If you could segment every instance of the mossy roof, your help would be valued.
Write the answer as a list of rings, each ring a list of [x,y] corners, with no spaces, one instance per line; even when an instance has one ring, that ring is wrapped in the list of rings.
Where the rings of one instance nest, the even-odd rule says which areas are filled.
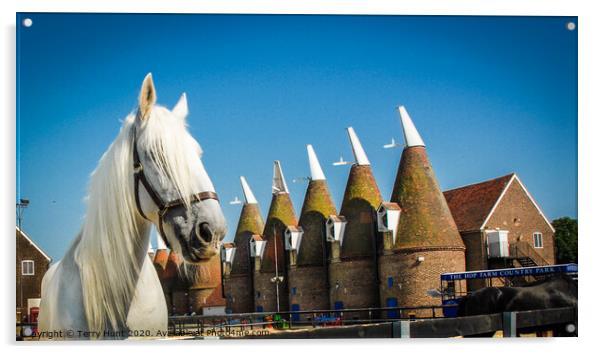
[[[261,272],[271,272],[275,271],[275,250],[277,251],[278,261],[278,268],[281,272],[285,269],[286,263],[284,248],[284,231],[288,225],[297,225],[297,220],[289,193],[277,193],[273,195],[263,233],[263,240],[267,241],[262,260],[261,267]],[[274,237],[274,230],[277,236],[277,243]]]
[[[447,247],[464,248],[464,245],[444,196],[440,188],[424,147],[419,146],[404,148],[401,158],[392,194],[391,201],[399,204],[401,211],[396,240],[394,249],[401,249],[427,247]]]
[[[359,165],[355,164],[351,168],[348,179],[340,212],[347,220],[341,254],[342,259],[354,257],[370,256],[374,254],[376,238],[376,211],[382,201],[381,194],[372,172],[371,165]]]
[[[242,208],[235,236],[234,243],[236,246],[236,251],[233,262],[231,274],[249,274],[252,272],[249,242],[253,234],[261,234],[264,228],[264,224],[258,204],[245,204]]]
[[[308,185],[299,222],[304,232],[298,252],[297,265],[320,265],[324,264],[326,258],[325,223],[329,215],[336,215],[336,209],[331,197],[329,189],[326,180],[311,180]]]

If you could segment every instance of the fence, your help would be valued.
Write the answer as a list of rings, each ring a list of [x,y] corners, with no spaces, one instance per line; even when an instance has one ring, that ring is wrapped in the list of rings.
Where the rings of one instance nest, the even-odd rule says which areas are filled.
[[[568,307],[541,310],[510,312],[454,318],[445,318],[439,317],[415,319],[383,319],[361,320],[366,323],[342,322],[338,325],[303,327],[298,325],[297,321],[290,322],[297,327],[292,330],[278,330],[266,331],[266,327],[278,328],[284,322],[262,320],[247,323],[229,324],[227,318],[244,318],[256,316],[262,318],[266,313],[241,314],[222,316],[178,316],[169,319],[170,335],[176,334],[180,331],[187,333],[198,333],[192,337],[200,338],[208,336],[225,339],[248,339],[255,338],[278,339],[325,339],[348,338],[441,338],[461,336],[474,336],[490,334],[502,330],[504,337],[516,337],[522,332],[534,332],[559,329],[562,335],[576,336],[578,327],[578,312],[576,307]],[[409,308],[385,308],[383,309],[356,309],[335,311],[340,312],[386,310],[403,310]],[[36,323],[20,323],[17,327],[35,327]],[[310,313],[314,311],[298,311],[302,313]],[[282,329],[292,329],[283,325]],[[434,307],[433,311],[444,306]],[[267,313],[275,317],[276,313]],[[212,317],[214,322],[209,321]]]
[[[183,333],[205,333],[208,329],[223,328],[247,329],[270,328],[282,329],[327,327],[388,322],[401,319],[412,319],[416,317],[411,314],[421,313],[420,318],[441,318],[447,310],[454,310],[457,305],[439,305],[435,306],[397,307],[326,310],[270,312],[263,312],[206,316],[199,315],[187,316],[173,316],[169,318],[169,332],[171,336]]]
[[[577,336],[577,308],[568,307],[540,310],[500,313],[488,315],[482,315],[457,318],[442,318],[394,321],[394,322],[347,326],[343,327],[319,328],[310,330],[284,331],[273,332],[268,336],[256,336],[252,335],[239,338],[299,339],[365,338],[441,338],[461,336],[471,336],[489,334],[499,331],[503,331],[504,337],[515,337],[521,332],[534,332],[560,328],[564,330],[564,335]]]

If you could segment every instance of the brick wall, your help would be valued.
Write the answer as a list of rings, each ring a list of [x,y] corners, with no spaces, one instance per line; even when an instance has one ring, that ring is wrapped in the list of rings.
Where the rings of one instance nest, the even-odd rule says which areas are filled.
[[[224,279],[224,289],[226,296],[227,306],[225,306],[233,312],[231,313],[243,313],[254,312],[255,308],[253,298],[253,285],[252,276],[248,275],[235,275],[232,274]]]
[[[408,251],[386,255],[379,257],[380,301],[380,306],[385,307],[387,303],[387,298],[396,298],[398,307],[428,306],[441,304],[441,298],[427,295],[428,290],[440,288],[440,274],[448,272],[460,272],[465,270],[465,258],[463,250],[426,249],[421,251]],[[431,316],[431,311],[416,311],[416,317]],[[465,282],[459,282],[458,291],[466,291]],[[419,256],[425,257],[423,262],[416,261]],[[394,280],[389,287],[389,276]]]
[[[487,252],[484,237],[481,231],[475,231],[471,232],[467,232],[461,233],[462,238],[466,247],[466,252],[465,256],[466,260],[466,271],[470,271],[487,269],[488,266],[487,261]],[[473,291],[487,285],[485,279],[474,279],[467,282],[468,290]]]
[[[176,290],[171,293],[172,301],[172,315],[183,315],[189,313],[190,308],[188,298],[188,290]]]
[[[378,291],[378,285],[376,267],[373,257],[367,257],[367,258],[348,260],[340,262],[329,263],[330,297],[331,307],[334,308],[336,302],[340,301],[344,304],[344,308],[358,308],[377,307],[379,302]]]
[[[27,311],[27,299],[32,298],[41,298],[41,284],[44,274],[48,270],[50,261],[42,254],[23,236],[17,230],[16,237],[16,311],[22,315],[25,315]],[[34,275],[22,275],[22,260],[34,260]]]
[[[276,275],[272,273],[255,272],[253,277],[254,291],[253,297],[256,310],[258,306],[262,307],[264,312],[272,312],[277,311],[277,306],[276,285],[269,280]],[[288,311],[289,308],[288,303],[288,292],[286,278],[285,276],[285,281],[279,284],[279,295],[280,311]],[[283,275],[281,272],[279,275]]]
[[[295,304],[299,305],[301,310],[314,310],[329,309],[330,305],[329,297],[328,278],[328,269],[324,266],[307,266],[303,267],[294,267],[289,269],[289,290],[288,292],[291,306]]]
[[[526,193],[521,187],[519,182],[515,179],[509,187],[504,197],[500,202],[494,212],[485,226],[486,229],[494,229],[498,228],[509,231],[508,237],[510,243],[518,241],[525,241],[534,247],[533,232],[541,232],[543,236],[543,248],[537,248],[536,251],[550,264],[555,264],[554,238],[554,234],[544,219],[533,204]]]

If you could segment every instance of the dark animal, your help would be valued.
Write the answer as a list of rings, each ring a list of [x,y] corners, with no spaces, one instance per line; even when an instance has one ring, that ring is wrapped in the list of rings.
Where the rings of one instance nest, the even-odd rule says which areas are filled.
[[[554,308],[565,307],[577,307],[577,283],[569,276],[563,274],[546,278],[522,287],[486,287],[478,290],[460,299],[458,303],[458,316],[466,316],[499,313],[509,311],[523,311]],[[557,328],[553,328],[555,335],[561,336],[568,335],[575,335],[576,333],[566,333],[563,325]],[[481,336],[492,336],[494,333],[486,333]]]

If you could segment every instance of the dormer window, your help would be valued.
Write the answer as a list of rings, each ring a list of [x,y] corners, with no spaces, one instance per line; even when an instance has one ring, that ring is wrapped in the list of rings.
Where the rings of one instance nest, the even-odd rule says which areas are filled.
[[[225,243],[227,244],[223,244],[221,251],[221,257],[223,262],[232,264],[236,251],[236,247],[234,247],[234,244],[230,243]]]
[[[262,258],[265,247],[265,245],[266,241],[262,239],[260,235],[253,235],[250,240],[250,249],[251,257],[258,257]]]
[[[302,238],[304,232],[302,228],[297,226],[288,226],[285,231],[285,250],[294,250],[298,251],[299,249]]]
[[[338,242],[342,245],[344,237],[345,229],[347,221],[344,216],[332,215],[326,220],[326,240],[329,242]]]
[[[385,232],[392,231],[393,235],[393,240],[395,240],[401,209],[397,203],[383,202],[379,207],[377,211],[377,216],[378,232]]]

